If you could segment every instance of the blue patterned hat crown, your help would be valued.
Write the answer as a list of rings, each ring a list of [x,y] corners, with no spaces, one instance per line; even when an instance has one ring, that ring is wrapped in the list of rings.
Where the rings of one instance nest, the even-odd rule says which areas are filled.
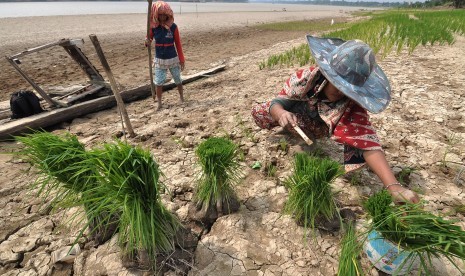
[[[348,97],[355,101],[364,108],[373,113],[378,113],[384,110],[388,105],[391,99],[390,94],[391,88],[388,80],[381,68],[377,65],[373,51],[368,45],[359,40],[352,40],[346,41],[336,38],[320,38],[307,35],[307,40],[311,51],[323,75],[339,90]]]

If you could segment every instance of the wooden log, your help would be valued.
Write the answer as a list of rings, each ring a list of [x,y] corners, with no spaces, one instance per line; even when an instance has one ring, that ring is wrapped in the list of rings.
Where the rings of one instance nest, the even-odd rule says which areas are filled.
[[[66,121],[83,116],[87,114],[96,112],[116,106],[116,101],[113,95],[111,95],[77,104],[70,107],[57,109],[37,114],[24,118],[10,121],[4,124],[0,125],[0,140],[10,140],[15,136],[25,134],[37,129],[44,128]],[[121,92],[121,96],[124,102],[130,102],[146,98],[151,96],[151,92],[150,85],[145,85],[139,87]],[[182,84],[186,84],[209,75],[225,70],[225,65],[221,65],[208,70],[202,71],[193,75],[186,76]],[[176,85],[173,81],[162,86],[164,91],[175,88]]]
[[[123,101],[120,94],[119,89],[106,59],[99,43],[98,39],[96,35],[93,34],[89,36],[95,48],[99,58],[110,82],[111,87],[116,100],[117,101],[118,109],[121,115],[125,125],[128,131],[129,137],[134,137],[136,136],[133,129]]]

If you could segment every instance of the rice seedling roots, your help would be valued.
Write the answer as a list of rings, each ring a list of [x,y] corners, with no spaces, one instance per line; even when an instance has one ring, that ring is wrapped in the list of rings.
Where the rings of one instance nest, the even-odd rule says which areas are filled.
[[[110,240],[113,236],[118,230],[119,218],[120,217],[116,215],[112,215],[109,220],[108,222],[103,224],[96,219],[91,219],[90,223],[89,224],[89,229],[91,233],[91,240],[97,245],[101,245]],[[107,215],[102,215],[102,217],[105,217]],[[99,221],[103,221],[103,219],[102,220]]]
[[[188,213],[188,215],[191,220],[200,222],[210,228],[211,226],[220,216],[229,214],[238,211],[240,206],[240,203],[236,197],[232,197],[227,201],[223,199],[222,202],[221,215],[218,211],[216,205],[208,205],[208,208],[204,205],[194,203],[190,203]]]
[[[176,234],[174,251],[157,253],[155,269],[151,269],[154,267],[146,251],[144,250],[138,250],[132,255],[122,255],[122,262],[124,267],[134,269],[150,271],[150,275],[163,275],[169,271],[174,271],[180,275],[186,275],[192,268],[194,261],[194,253],[197,247],[200,238],[189,228],[180,227]]]
[[[340,210],[339,211],[339,215],[335,214],[332,219],[327,219],[322,216],[317,217],[315,220],[315,227],[326,232],[331,233],[335,233],[339,231],[341,227],[341,221],[347,224],[351,223],[349,224],[355,223],[356,219],[356,215],[355,212],[348,208],[344,208]],[[296,222],[300,226],[304,226],[304,221],[300,220]]]

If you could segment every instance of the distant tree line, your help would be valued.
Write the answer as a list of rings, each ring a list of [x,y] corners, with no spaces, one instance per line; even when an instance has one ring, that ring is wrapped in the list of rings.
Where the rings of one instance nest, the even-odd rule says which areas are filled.
[[[423,3],[420,2],[412,3],[411,6],[418,7],[429,7],[448,6],[452,6],[456,8],[461,8],[464,6],[465,2],[465,0],[432,0],[430,1],[426,1]]]
[[[347,6],[351,6],[374,7],[385,7],[416,8],[428,8],[442,6],[452,6],[456,8],[460,8],[464,6],[465,0],[428,0],[424,2],[406,0],[397,2],[386,2],[370,1],[348,1],[340,0],[342,1],[320,0],[309,0],[305,1],[304,0],[300,1],[292,1],[292,3],[299,4],[309,4],[324,5]],[[263,2],[268,2],[284,4],[289,4],[289,1],[269,0],[263,0]]]

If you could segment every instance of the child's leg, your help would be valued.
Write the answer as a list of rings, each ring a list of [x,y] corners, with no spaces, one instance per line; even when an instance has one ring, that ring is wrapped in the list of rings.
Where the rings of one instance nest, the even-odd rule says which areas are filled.
[[[155,68],[154,73],[154,83],[156,86],[156,93],[158,104],[157,110],[160,110],[162,107],[162,87],[166,79],[166,75],[167,69]]]
[[[183,86],[184,85],[181,84],[177,85],[177,86],[180,97],[180,102],[184,102],[183,93]]]
[[[158,105],[157,110],[160,110],[162,107],[162,86],[158,85],[156,87],[156,93]]]
[[[183,87],[181,75],[181,70],[179,65],[171,68],[170,67],[170,71],[173,77],[173,79],[175,83],[177,86],[181,102],[184,102],[183,93]]]

